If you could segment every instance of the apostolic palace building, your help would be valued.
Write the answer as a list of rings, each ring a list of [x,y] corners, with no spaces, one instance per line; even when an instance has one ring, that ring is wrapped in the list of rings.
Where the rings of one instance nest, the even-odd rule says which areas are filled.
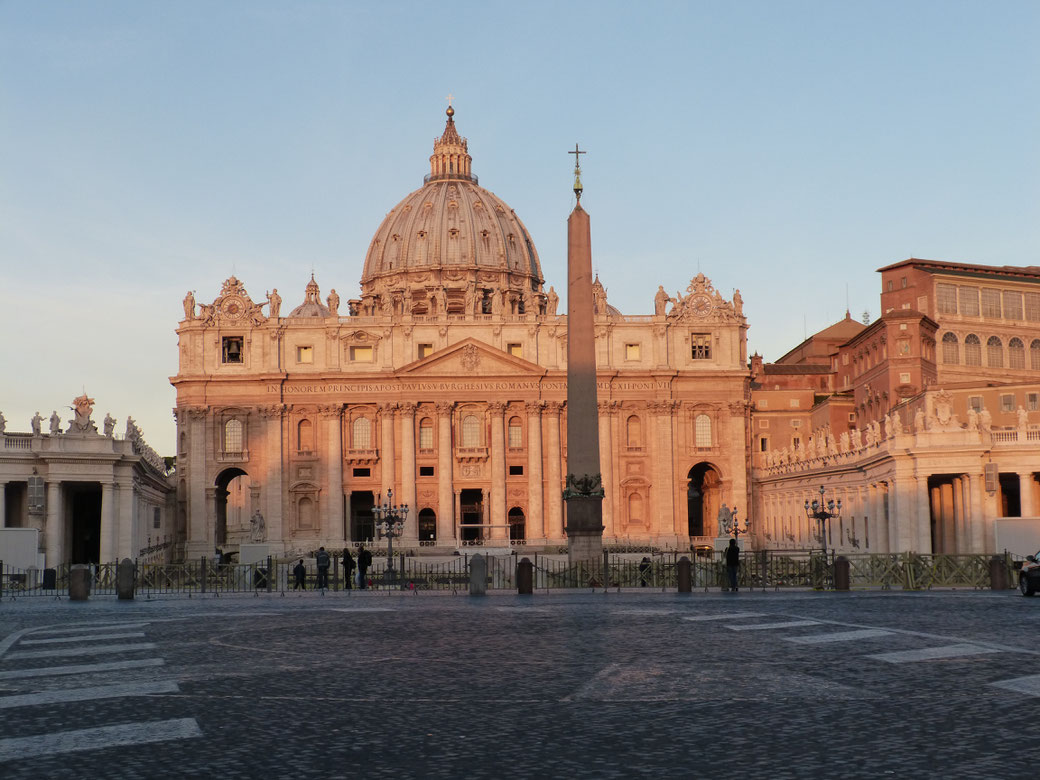
[[[359,297],[342,302],[334,289],[323,299],[316,279],[301,278],[302,300],[284,313],[277,289],[258,302],[239,279],[229,278],[212,302],[198,306],[189,293],[178,335],[177,409],[177,500],[189,557],[249,538],[251,518],[260,511],[272,549],[289,552],[373,538],[373,505],[388,496],[410,507],[403,546],[453,550],[468,543],[564,545],[567,317],[557,313],[558,295],[544,277],[533,238],[507,202],[477,184],[466,139],[458,136],[450,107],[444,133],[436,140],[423,185],[394,206],[374,234],[361,272]],[[749,421],[746,328],[739,293],[727,301],[698,273],[684,295],[671,299],[660,287],[646,314],[626,317],[610,305],[598,279],[594,287],[604,542],[688,547],[691,539],[714,536],[720,504],[747,509],[749,492]]]

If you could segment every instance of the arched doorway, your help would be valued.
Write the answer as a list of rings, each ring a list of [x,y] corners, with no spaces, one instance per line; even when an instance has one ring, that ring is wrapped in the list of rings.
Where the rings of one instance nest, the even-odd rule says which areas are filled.
[[[372,491],[351,491],[350,496],[350,539],[355,542],[372,541],[375,531],[374,516],[371,510],[376,502]]]
[[[241,477],[248,477],[248,473],[237,467],[231,467],[219,473],[215,481],[215,509],[216,519],[214,531],[214,544],[218,547],[227,543],[229,525],[236,528],[243,527],[248,528],[249,512],[247,504],[248,494],[248,480],[240,480]]]
[[[427,542],[431,543],[436,541],[436,514],[431,508],[424,508],[418,514],[418,536],[420,543]]]
[[[707,463],[699,463],[688,471],[688,532],[691,537],[709,536],[716,531],[715,522],[721,503],[721,476],[713,466]]]
[[[520,507],[513,507],[508,511],[509,539],[512,541],[525,540],[526,523],[524,512]]]

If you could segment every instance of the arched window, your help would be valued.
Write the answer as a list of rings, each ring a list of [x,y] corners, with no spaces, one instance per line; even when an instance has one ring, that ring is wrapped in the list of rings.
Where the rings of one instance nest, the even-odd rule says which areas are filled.
[[[1030,345],[1030,368],[1034,370],[1040,370],[1040,339],[1032,341]]]
[[[627,447],[642,447],[641,430],[641,423],[640,419],[637,415],[633,415],[628,418],[626,425]]]
[[[356,450],[364,450],[371,449],[371,421],[366,417],[360,417],[354,420],[352,427],[352,448]]]
[[[705,414],[698,414],[695,419],[695,447],[712,447],[712,429],[711,420],[709,416]]]
[[[638,524],[643,522],[643,508],[644,504],[643,497],[638,493],[633,493],[629,495],[628,506],[628,519],[629,523],[634,523]]]
[[[314,501],[308,497],[304,497],[299,500],[298,509],[298,524],[300,529],[310,529],[315,527],[315,519],[316,515]]]
[[[523,444],[521,421],[519,417],[510,417],[508,425],[508,432],[507,445],[509,448],[516,449],[522,448]]]
[[[481,443],[481,419],[472,413],[463,418],[462,427],[462,447],[478,447]]]
[[[1019,338],[1012,338],[1009,342],[1008,347],[1009,367],[1015,369],[1023,369],[1025,366],[1025,353],[1024,344]]]
[[[974,334],[969,334],[964,341],[964,361],[966,365],[973,366],[981,366],[981,343],[979,338]]]
[[[523,510],[518,507],[514,507],[509,510],[507,518],[509,529],[509,537],[511,541],[522,540],[526,539],[525,516]]]
[[[224,430],[224,452],[231,453],[241,453],[243,449],[243,427],[241,422],[237,419],[230,419],[225,423]]]
[[[992,367],[1003,367],[1004,363],[1003,356],[1003,345],[1000,339],[995,336],[991,336],[987,342],[987,366]]]
[[[418,525],[419,542],[431,542],[436,540],[436,515],[432,509],[424,508],[419,512],[417,517]]]
[[[959,344],[957,336],[951,332],[947,332],[942,338],[943,362],[949,364],[955,364],[959,362]]]
[[[434,447],[434,435],[433,420],[430,418],[421,418],[419,426],[419,449],[422,451],[432,451]]]
[[[298,451],[303,452],[313,452],[315,448],[314,445],[314,437],[313,424],[308,420],[301,420],[298,425]]]

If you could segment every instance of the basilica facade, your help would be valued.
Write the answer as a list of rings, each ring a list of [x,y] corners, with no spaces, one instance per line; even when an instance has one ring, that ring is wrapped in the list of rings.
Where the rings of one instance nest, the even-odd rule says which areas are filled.
[[[301,279],[304,300],[286,313],[278,290],[253,298],[242,279],[228,278],[209,304],[187,295],[178,334],[177,408],[177,508],[183,553],[189,557],[235,548],[257,532],[248,520],[262,515],[265,540],[276,553],[349,545],[376,538],[372,507],[390,500],[410,507],[401,544],[416,551],[446,552],[468,545],[555,548],[565,543],[567,317],[558,313],[559,295],[546,285],[533,239],[516,213],[472,174],[468,142],[457,133],[451,108],[444,131],[436,140],[423,185],[394,206],[375,233],[361,269],[359,294],[344,303],[333,288],[324,298],[314,277]],[[648,314],[624,315],[608,303],[605,286],[594,282],[598,417],[605,545],[618,547],[648,545],[682,549],[714,538],[721,504],[746,512],[749,500],[750,440],[746,322],[739,293],[727,300],[699,273],[683,294],[647,293]]]

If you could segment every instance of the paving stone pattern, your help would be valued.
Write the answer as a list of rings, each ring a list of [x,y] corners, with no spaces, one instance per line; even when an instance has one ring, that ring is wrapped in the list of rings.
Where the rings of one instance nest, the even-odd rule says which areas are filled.
[[[303,594],[123,602],[101,599],[80,603],[23,600],[0,602],[0,778],[323,777],[508,778],[670,776],[716,778],[1032,777],[1040,755],[1040,600],[992,592],[667,594],[636,593],[466,596],[369,593]]]

